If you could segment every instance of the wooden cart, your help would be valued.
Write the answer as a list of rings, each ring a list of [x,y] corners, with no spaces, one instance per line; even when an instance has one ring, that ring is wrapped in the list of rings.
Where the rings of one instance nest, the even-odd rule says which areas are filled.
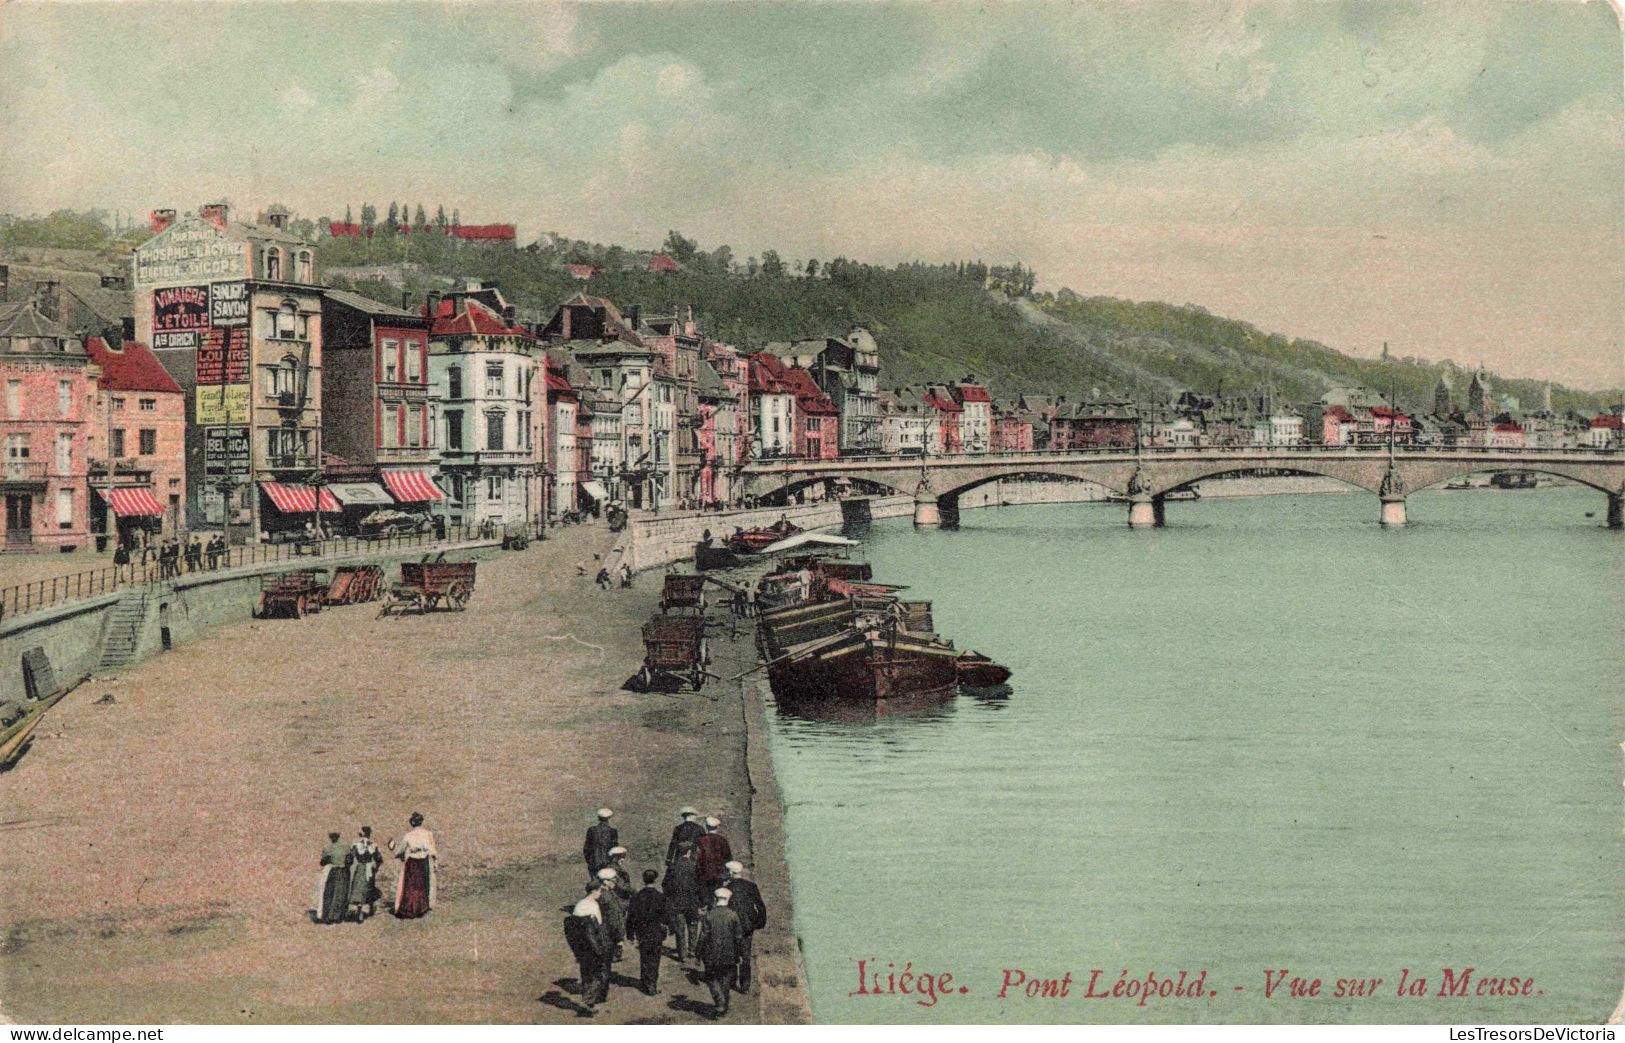
[[[652,617],[641,628],[646,655],[638,676],[640,687],[647,691],[657,678],[674,678],[680,681],[687,680],[695,691],[702,689],[707,675],[706,667],[710,661],[708,643],[705,637],[705,619],[698,616]]]
[[[275,617],[298,618],[321,610],[328,587],[324,569],[307,569],[262,578],[262,589],[254,614],[259,618],[271,618]]]
[[[690,575],[670,574],[665,576],[660,608],[663,615],[671,608],[695,608],[702,617],[708,607],[708,601],[704,589],[706,577],[702,575]]]
[[[402,562],[400,581],[391,587],[380,610],[380,616],[412,610],[422,614],[442,607],[458,611],[464,610],[475,588],[476,562]]]
[[[382,586],[382,573],[380,567],[375,565],[341,566],[335,569],[334,578],[323,599],[327,605],[357,604],[377,600]]]

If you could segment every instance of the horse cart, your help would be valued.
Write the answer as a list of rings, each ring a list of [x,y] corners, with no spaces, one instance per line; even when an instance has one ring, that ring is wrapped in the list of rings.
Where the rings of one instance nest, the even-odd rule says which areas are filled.
[[[324,603],[329,585],[323,569],[304,569],[261,578],[262,587],[254,615],[261,619],[274,617],[297,618],[320,611]]]
[[[390,587],[380,611],[380,616],[403,613],[409,610],[422,614],[442,608],[458,611],[464,610],[475,588],[476,562],[429,561],[416,563],[402,562],[400,581]]]
[[[335,567],[333,579],[324,596],[324,603],[329,606],[356,604],[373,601],[379,597],[382,584],[382,571],[378,565],[351,565]]]
[[[663,615],[673,608],[695,608],[702,617],[708,607],[708,601],[704,589],[707,577],[700,575],[669,574],[665,576],[662,595],[659,607]]]
[[[638,676],[639,686],[644,690],[650,689],[657,678],[667,678],[689,682],[695,691],[702,689],[708,674],[706,667],[710,661],[708,643],[705,637],[705,619],[699,616],[667,617],[651,617],[641,628],[646,655]]]

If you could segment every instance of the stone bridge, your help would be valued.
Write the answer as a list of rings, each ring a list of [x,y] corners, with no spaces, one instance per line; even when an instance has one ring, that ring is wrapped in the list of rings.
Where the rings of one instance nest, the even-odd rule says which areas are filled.
[[[1268,471],[1329,477],[1370,492],[1381,500],[1381,521],[1387,525],[1404,525],[1407,494],[1474,473],[1510,470],[1558,476],[1604,492],[1610,528],[1625,527],[1625,451],[1585,449],[1503,449],[1402,446],[1354,447],[1298,446],[1122,449],[931,456],[874,456],[754,461],[740,471],[741,493],[769,500],[841,479],[915,496],[915,525],[936,526],[957,520],[959,495],[986,483],[1023,475],[1089,481],[1128,500],[1130,526],[1161,525],[1165,495],[1221,473]]]

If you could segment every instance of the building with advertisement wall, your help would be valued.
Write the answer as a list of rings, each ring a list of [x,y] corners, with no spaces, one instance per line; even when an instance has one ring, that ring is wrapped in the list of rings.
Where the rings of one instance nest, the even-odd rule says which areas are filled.
[[[132,261],[136,339],[148,345],[185,394],[190,423],[187,438],[187,512],[189,525],[242,527],[259,539],[293,534],[314,523],[318,499],[324,513],[338,513],[336,501],[313,490],[322,459],[322,307],[311,245],[286,229],[286,214],[272,211],[260,224],[233,221],[225,204],[212,204],[178,220],[171,209],[153,212],[153,236],[135,250]]]
[[[99,373],[92,417],[93,432],[88,497],[91,531],[97,535],[115,535],[131,544],[141,534],[173,534],[184,528],[186,517],[186,455],[187,415],[185,394],[144,343],[130,340],[115,345],[99,337],[88,337],[85,342],[86,351]]]

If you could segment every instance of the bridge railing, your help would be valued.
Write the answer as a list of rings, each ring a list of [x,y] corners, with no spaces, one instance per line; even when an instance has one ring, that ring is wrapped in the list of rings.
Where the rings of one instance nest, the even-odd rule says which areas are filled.
[[[1039,458],[1073,459],[1082,457],[1133,456],[1134,447],[1049,448],[1001,452],[944,454],[871,454],[824,458],[780,458],[751,461],[744,467],[765,472],[836,468],[851,464],[903,465],[913,467],[994,459]],[[1342,455],[1359,453],[1386,454],[1390,447],[1384,442],[1355,445],[1329,445],[1306,442],[1289,444],[1236,446],[1144,446],[1139,453],[1157,457],[1184,455],[1199,456],[1225,455],[1250,456],[1275,454],[1305,454]],[[1625,456],[1625,448],[1584,446],[1564,447],[1493,447],[1404,443],[1394,443],[1395,455],[1425,455],[1479,456],[1491,458],[1569,455],[1590,459]]]

